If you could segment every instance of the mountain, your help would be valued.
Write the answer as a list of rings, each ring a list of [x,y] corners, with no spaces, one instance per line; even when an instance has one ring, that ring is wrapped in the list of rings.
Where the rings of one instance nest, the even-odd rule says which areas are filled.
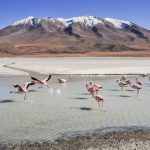
[[[69,18],[68,19],[62,18],[50,18],[52,17],[44,18],[38,18],[31,16],[24,19],[17,21],[10,25],[0,30],[0,54],[23,55],[46,54],[53,54],[66,53],[73,54],[77,53],[100,52],[111,52],[134,51],[148,51],[150,46],[150,31],[136,24],[129,21],[118,20],[111,18],[101,18],[93,16],[84,16]]]

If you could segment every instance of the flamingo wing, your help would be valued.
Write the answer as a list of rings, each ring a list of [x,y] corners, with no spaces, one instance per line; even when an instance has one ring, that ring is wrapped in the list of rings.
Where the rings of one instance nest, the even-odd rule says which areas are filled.
[[[42,81],[46,81],[46,82],[50,80],[52,76],[53,75],[50,75],[45,79]]]
[[[36,78],[31,76],[31,78],[32,80],[38,82],[42,82],[40,80]]]
[[[19,92],[21,90],[23,90],[21,86],[17,84],[12,85],[15,87],[13,88],[18,88]]]
[[[28,82],[24,84],[24,88],[27,89],[30,87],[28,86],[35,85],[35,82]]]

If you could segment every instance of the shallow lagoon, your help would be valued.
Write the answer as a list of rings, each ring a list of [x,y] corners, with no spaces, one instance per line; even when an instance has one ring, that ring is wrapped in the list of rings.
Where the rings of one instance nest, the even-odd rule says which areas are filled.
[[[31,87],[28,96],[28,103],[24,102],[22,95],[8,93],[13,89],[12,85],[17,79],[21,84],[29,80],[29,76],[0,77],[0,117],[1,121],[0,132],[0,142],[14,142],[14,143],[26,140],[33,141],[52,141],[58,138],[63,134],[68,132],[72,133],[80,131],[84,131],[98,129],[102,129],[106,127],[122,127],[141,126],[150,127],[150,93],[149,95],[150,88],[150,84],[147,78],[140,77],[139,79],[144,82],[143,88],[137,98],[136,91],[133,91],[130,87],[126,87],[122,92],[115,81],[120,77],[98,76],[60,76],[67,78],[69,82],[65,85],[59,84],[57,81],[58,76],[53,76],[49,83],[50,89],[46,88],[40,89],[38,91],[37,86]],[[105,98],[104,106],[102,110],[100,110],[97,103],[86,90],[85,85],[88,81],[92,81],[95,83],[99,83],[103,87],[100,94],[104,96]],[[130,79],[135,83],[135,77],[131,76]],[[36,75],[40,78],[44,78],[46,76]]]

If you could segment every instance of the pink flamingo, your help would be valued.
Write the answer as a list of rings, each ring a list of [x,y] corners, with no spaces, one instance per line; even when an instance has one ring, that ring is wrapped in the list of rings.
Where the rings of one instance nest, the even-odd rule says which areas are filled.
[[[100,108],[100,103],[102,103],[101,108],[102,110],[104,99],[104,97],[100,95],[96,95],[95,97],[94,95],[95,100],[99,103],[98,104]]]
[[[69,82],[65,79],[62,79],[58,78],[58,82],[61,83],[66,83]]]
[[[92,82],[88,83],[92,86],[94,86],[99,89],[103,88],[102,87],[102,86],[98,84],[93,84]]]
[[[97,95],[97,88],[94,87],[87,84],[86,83],[86,87],[88,91],[92,96],[93,97],[96,93]]]
[[[99,92],[102,87],[102,86],[98,84],[93,84],[91,81],[89,84],[90,87],[94,88],[96,94]]]
[[[49,89],[49,85],[48,87],[47,83],[50,79],[52,75],[49,75],[48,77],[43,80],[40,80],[36,78],[31,76],[32,81],[41,85],[42,86],[37,88],[43,88],[43,85],[47,86]]]
[[[10,93],[14,93],[23,94],[24,96],[24,100],[28,101],[27,100],[27,94],[29,86],[33,85],[36,83],[34,82],[28,82],[26,83],[22,86],[21,86],[17,84],[12,85],[15,87],[13,88],[18,88],[18,91],[17,92],[13,91],[10,91]]]
[[[142,81],[138,81],[138,78],[136,78],[136,84],[142,86],[143,84],[143,82]]]
[[[137,90],[137,97],[139,94],[140,89],[143,89],[141,88],[143,87],[137,84],[133,84],[135,85],[130,85],[130,87]]]

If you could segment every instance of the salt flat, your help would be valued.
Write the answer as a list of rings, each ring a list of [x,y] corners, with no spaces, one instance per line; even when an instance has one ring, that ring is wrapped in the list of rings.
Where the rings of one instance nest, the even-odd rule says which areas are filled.
[[[0,58],[0,74],[4,74],[11,75],[16,74],[14,75],[20,74],[24,75],[26,70],[32,71],[45,74],[53,73],[56,74],[131,74],[135,74],[150,73],[150,58],[148,57],[96,57],[75,57],[45,58],[25,58],[21,57],[19,58]],[[9,64],[8,66],[16,68],[21,70],[14,71],[10,68],[3,67],[3,65],[6,65]]]

